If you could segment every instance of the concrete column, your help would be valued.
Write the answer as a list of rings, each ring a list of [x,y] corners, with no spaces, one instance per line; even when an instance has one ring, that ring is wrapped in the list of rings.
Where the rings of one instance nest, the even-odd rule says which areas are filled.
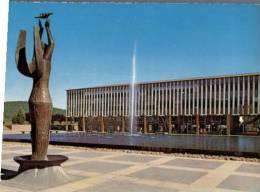
[[[140,104],[139,97],[140,99],[139,94],[140,96],[139,85],[135,85],[135,103],[136,107],[135,112],[136,115],[134,116],[139,116],[139,115],[140,109],[139,111]]]
[[[66,115],[65,120],[65,130],[68,131],[68,119]]]
[[[74,112],[74,116],[75,118],[78,114],[78,97],[77,90],[74,90],[74,99],[75,107]]]
[[[127,116],[129,112],[128,106],[129,104],[129,88],[130,87],[126,86],[125,99],[125,115]]]
[[[162,85],[162,90],[161,105],[161,115],[163,115],[164,117],[165,113],[165,101],[164,103],[165,99],[165,87],[164,83],[160,84]]]
[[[92,93],[93,106],[93,110],[92,113],[95,118],[96,115],[96,100],[97,102],[96,95],[96,90],[94,89],[93,88]]]
[[[85,122],[85,117],[83,115],[82,120],[82,131],[86,132],[84,131],[86,131]]]
[[[98,118],[99,114],[99,99],[100,101],[99,96],[99,89],[97,88],[95,89],[95,93],[96,97],[95,95],[96,101],[96,109],[95,112],[96,110],[95,114]]]
[[[218,109],[218,113],[220,116],[221,112],[221,78],[219,78],[219,92],[218,99],[219,97]]]
[[[144,132],[146,135],[147,131],[147,117],[145,115],[143,121],[144,119]]]
[[[74,91],[74,95],[75,109],[74,116],[78,116],[78,96],[77,98],[78,94],[77,96],[77,90]]]
[[[69,116],[72,116],[73,109],[72,104],[72,92],[71,90],[69,96],[70,94],[70,109]]]
[[[200,115],[198,114],[197,113],[195,117],[196,125],[196,134],[199,134],[200,132]]]
[[[88,118],[89,114],[89,91],[87,88],[86,93],[86,115]]]
[[[171,134],[172,132],[172,118],[169,114],[168,119],[168,133]]]
[[[71,111],[71,115],[69,116],[73,116],[74,112],[74,95],[72,90],[70,94],[71,96],[71,107],[70,105]]]
[[[67,101],[67,107],[66,116],[69,116],[70,110],[70,93],[71,92],[67,91],[67,99],[68,103]]]
[[[119,96],[118,91],[118,87],[115,87],[115,92],[116,90],[115,95],[115,104],[114,102],[115,108],[115,116],[118,116],[118,108],[119,104],[118,106]]]
[[[93,116],[92,109],[93,97],[92,93],[92,89],[90,89],[89,92],[89,116]]]
[[[180,83],[178,82],[176,83],[177,87],[176,85],[177,89],[176,93],[177,91],[177,94],[176,105],[177,103],[176,108],[176,114],[179,115],[180,114],[179,109],[180,104],[179,97],[179,89],[180,91],[179,87]],[[178,124],[178,126],[179,126],[179,125]]]
[[[226,106],[226,78],[224,78],[223,81],[223,116],[226,112],[226,108],[225,110]]]
[[[251,77],[253,78],[253,84],[252,97],[252,114],[255,114],[255,76]]]
[[[197,111],[196,112],[198,115],[200,107],[199,102],[199,97],[200,99],[199,95],[200,95],[199,89],[200,85],[199,87],[200,82],[201,81],[197,80],[197,90],[196,94],[197,106]]]
[[[165,115],[164,113],[165,116],[168,115],[168,100],[169,102],[168,97],[168,84],[166,81],[165,86],[165,107],[164,109],[165,113],[164,111]]]
[[[151,90],[150,84],[147,84],[147,114],[148,116],[151,115],[151,111],[150,106],[151,108],[151,103],[150,99],[151,97],[150,92],[151,94],[150,88]]]
[[[86,89],[82,90],[82,110],[83,116],[86,116],[86,111],[85,113],[86,109],[86,93],[85,95],[86,90],[84,90]]]
[[[144,115],[144,89],[143,85],[139,85],[141,86],[141,113],[140,114],[141,116]]]
[[[116,87],[113,88],[112,96],[113,94],[112,98],[113,96],[112,103],[112,107],[113,105],[112,110],[112,116],[116,116]]]
[[[172,114],[175,115],[175,105],[176,101],[175,92],[176,84],[174,81],[173,85],[172,90],[173,88],[172,92],[173,90],[172,95],[172,103],[173,101],[172,108]]]
[[[145,84],[143,85],[144,93],[144,114],[146,117],[147,113],[147,85]]]
[[[183,81],[181,81],[180,84],[180,114],[183,115]]]
[[[104,116],[104,90],[105,89],[101,88],[100,99],[101,97],[101,116]]]
[[[232,96],[232,108],[231,113],[234,114],[235,112],[235,78],[233,77],[232,79],[233,83]]]
[[[125,86],[123,86],[122,89],[122,111],[121,115],[124,116],[125,114]]]
[[[168,112],[170,116],[172,113],[172,82],[170,82],[169,85],[169,97],[168,102],[169,100]]]
[[[183,85],[184,89],[184,115],[187,115],[187,109],[186,111],[187,107],[187,81],[184,81],[184,87]]]
[[[251,103],[250,96],[250,76],[248,76],[247,79],[247,114],[250,114],[251,110],[250,111],[251,106],[250,101]]]
[[[83,106],[82,101],[83,101],[82,97],[83,93],[82,95],[82,90],[79,90],[79,116],[83,116]]]
[[[74,94],[75,96],[74,91],[74,89],[71,93],[72,105],[72,116],[75,116],[75,99],[73,98],[75,98]]]
[[[67,101],[66,112],[66,116],[68,116],[69,108],[69,92],[67,90],[66,95]]]
[[[238,77],[237,90],[237,114],[239,114],[239,116],[241,112],[240,107],[241,100],[240,99],[240,77]]]
[[[205,82],[205,114],[208,115],[208,79],[206,79]]]
[[[189,81],[188,86],[188,115],[191,115],[191,81]]]
[[[157,108],[158,112],[158,115],[161,115],[161,91],[160,82],[158,85],[158,110]]]
[[[125,117],[123,115],[122,120],[122,132],[125,132]]]
[[[84,112],[84,105],[85,107],[84,102],[84,91],[82,88],[81,93],[81,115],[84,116],[85,115]]]
[[[153,97],[154,93],[153,82],[151,85],[151,94],[150,92],[151,96],[151,114],[153,117],[154,113],[154,98]]]
[[[214,115],[217,114],[217,103],[216,105],[217,97],[217,79],[214,79],[214,108],[213,112],[214,110]]]
[[[105,131],[104,118],[105,117],[101,117],[100,121],[101,131],[103,134]]]
[[[103,109],[102,103],[103,99],[102,101],[103,97],[102,99],[103,95],[102,97],[103,91],[101,87],[99,90],[99,111],[98,115],[101,116],[103,116],[102,110],[103,112],[102,108]]]
[[[195,112],[195,85],[194,84],[195,80],[192,80],[192,113],[194,116]]]
[[[159,85],[155,84],[154,91],[154,115],[157,115],[157,110],[158,112],[157,107],[157,97],[158,99],[157,94],[158,86]]]
[[[212,112],[212,79],[210,79],[210,83],[209,81],[210,85],[209,99],[209,113],[211,116]]]
[[[257,90],[258,96],[258,113],[260,113],[260,75],[258,75],[258,92]]]
[[[231,83],[230,85],[231,81],[230,83],[230,78],[228,78],[228,109],[227,113],[230,114],[231,112],[230,108],[231,98],[230,100],[231,94],[230,95],[231,92]]]
[[[204,86],[204,81],[202,80],[199,82],[201,83],[200,87],[201,85],[201,88],[200,92],[201,90],[200,100],[201,104],[200,102],[200,113],[203,114],[204,114],[204,104],[203,106],[204,102],[204,97],[203,96],[204,92],[204,88],[203,90]]]
[[[245,78],[243,75],[242,82],[242,114],[245,114]]]
[[[232,115],[230,114],[228,114],[226,120],[227,131],[227,135],[230,135],[231,134],[232,124]]]
[[[178,113],[177,120],[177,126],[180,131],[181,125],[181,118],[179,114]]]

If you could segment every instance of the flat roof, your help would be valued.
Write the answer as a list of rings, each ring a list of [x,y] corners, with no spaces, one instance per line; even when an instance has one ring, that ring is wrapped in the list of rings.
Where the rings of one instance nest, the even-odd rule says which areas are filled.
[[[161,83],[172,82],[182,81],[197,80],[208,79],[225,78],[232,77],[249,76],[255,76],[260,75],[260,72],[255,72],[257,73],[250,73],[236,74],[228,75],[210,76],[202,76],[190,78],[173,79],[171,80],[160,80],[152,81],[136,82],[135,84],[139,85],[142,84]],[[129,83],[123,83],[121,84],[112,84],[96,86],[87,87],[81,88],[76,88],[68,89],[65,91],[78,90],[88,89],[99,88],[111,87],[126,86],[131,84]]]

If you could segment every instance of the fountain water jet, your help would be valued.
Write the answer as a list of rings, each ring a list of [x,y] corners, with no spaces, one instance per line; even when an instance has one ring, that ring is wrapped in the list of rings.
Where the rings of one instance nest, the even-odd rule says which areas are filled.
[[[132,59],[132,76],[131,89],[130,94],[131,92],[130,107],[130,134],[132,137],[133,133],[134,116],[135,108],[135,89],[136,73],[136,41],[134,44],[134,47]]]

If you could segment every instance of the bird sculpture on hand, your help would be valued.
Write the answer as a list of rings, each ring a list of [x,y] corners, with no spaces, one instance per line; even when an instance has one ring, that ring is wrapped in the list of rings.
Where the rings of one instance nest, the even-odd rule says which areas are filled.
[[[32,60],[30,64],[27,63],[26,52],[26,31],[21,29],[19,36],[17,44],[16,53],[16,62],[18,70],[24,75],[33,79],[33,85],[31,93],[29,100],[29,106],[31,125],[32,154],[31,159],[34,160],[46,160],[47,156],[47,152],[49,141],[49,132],[51,123],[52,113],[52,102],[51,97],[49,91],[49,80],[51,68],[51,61],[54,48],[54,43],[52,35],[50,29],[50,22],[48,18],[52,13],[43,13],[35,18],[46,19],[45,24],[45,29],[47,34],[48,42],[47,44],[41,40],[44,29],[40,20],[39,21],[39,30],[37,26],[38,25],[34,25],[34,49],[33,56]]]
[[[42,13],[35,17],[35,18],[42,19],[48,19],[49,16],[54,14],[51,12],[48,13]]]

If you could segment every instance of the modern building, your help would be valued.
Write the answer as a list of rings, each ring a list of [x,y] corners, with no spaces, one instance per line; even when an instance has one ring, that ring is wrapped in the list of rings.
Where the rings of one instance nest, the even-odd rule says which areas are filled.
[[[67,90],[67,118],[71,121],[79,121],[79,130],[86,131],[99,131],[103,132],[110,131],[129,131],[131,113],[133,115],[135,131],[146,133],[153,133],[157,132],[166,133],[190,133],[203,134],[207,133],[214,134],[237,134],[249,132],[256,132],[256,128],[260,113],[260,73],[254,73],[252,74],[246,74],[206,77],[164,81],[143,82],[134,84],[134,92],[131,85],[124,84],[74,89]],[[245,126],[250,123],[252,126]]]

